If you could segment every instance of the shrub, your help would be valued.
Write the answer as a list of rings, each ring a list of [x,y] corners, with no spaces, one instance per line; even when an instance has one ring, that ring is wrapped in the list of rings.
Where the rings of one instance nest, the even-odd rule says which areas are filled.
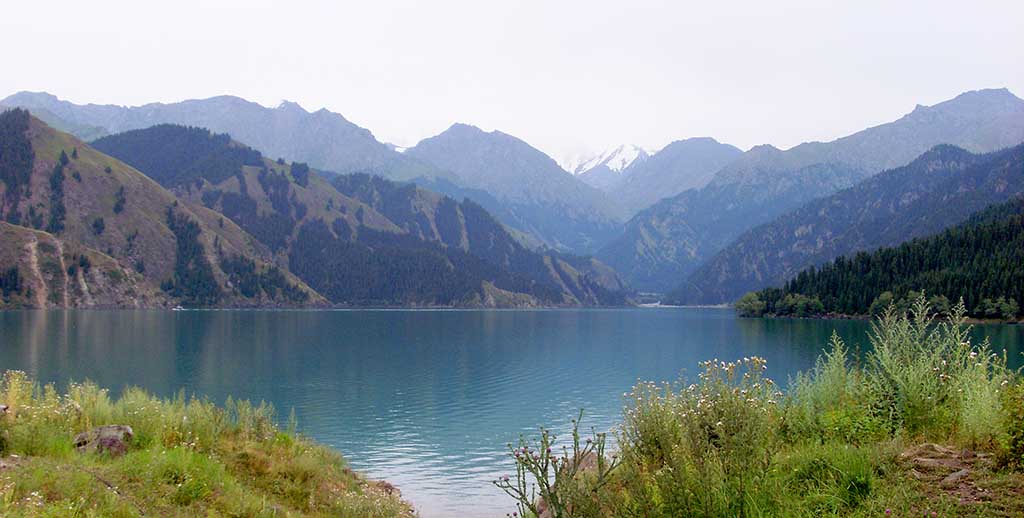
[[[751,511],[750,506],[763,496],[765,477],[779,445],[777,401],[781,395],[772,381],[761,374],[766,367],[765,360],[754,357],[732,362],[714,360],[702,363],[703,371],[699,376],[699,382],[674,391],[671,386],[640,384],[631,395],[620,440],[625,469],[624,477],[631,493],[647,496],[625,505],[632,508],[623,512],[665,516],[710,515],[745,515]]]
[[[838,335],[834,332],[830,340],[831,349],[818,359],[814,368],[810,372],[797,374],[791,382],[784,413],[784,429],[790,442],[798,442],[802,440],[835,441],[857,444],[877,439],[886,433],[886,422],[876,415],[873,395],[865,382],[864,374],[850,365],[846,346]]]
[[[630,394],[618,437],[622,464],[608,477],[545,488],[544,500],[573,501],[572,516],[793,516],[902,514],[939,509],[949,516],[961,508],[937,498],[907,476],[907,467],[898,459],[907,441],[933,440],[975,447],[1002,446],[1001,462],[1006,465],[1024,467],[1024,385],[1011,383],[1017,378],[1006,368],[1006,358],[992,353],[988,343],[971,344],[963,302],[948,309],[949,321],[936,323],[923,293],[916,293],[910,302],[889,301],[868,335],[873,348],[862,364],[852,361],[843,341],[834,333],[828,350],[810,371],[793,377],[787,397],[777,406],[780,396],[771,380],[761,376],[766,363],[758,357],[730,363],[716,360],[704,362],[697,383],[683,386],[642,382]],[[523,484],[515,496],[519,502],[532,502]],[[530,459],[536,449],[518,450]],[[548,472],[525,470],[545,479]],[[521,506],[520,511],[537,512],[535,507]]]
[[[1000,455],[1000,463],[1019,469],[1024,468],[1024,385],[1020,381],[1007,387],[1003,395],[1003,406],[1006,411],[1005,418],[1006,433],[1003,448]]]
[[[126,197],[125,190],[122,185],[115,194],[115,202],[113,207],[113,211],[115,214],[119,214],[123,212],[126,201]]]
[[[735,308],[739,315],[743,317],[758,317],[763,316],[766,310],[766,303],[760,299],[758,293],[754,292],[748,292],[739,299],[735,304]]]
[[[975,347],[968,337],[969,327],[964,325],[965,311],[962,301],[950,310],[950,321],[935,324],[922,294],[913,305],[910,316],[902,316],[891,306],[872,327],[870,338],[873,348],[868,357],[866,374],[882,417],[888,420],[892,429],[912,436],[917,434],[932,435],[953,432],[973,445],[994,442],[999,437],[1002,411],[999,395],[1000,385],[1011,376],[1003,359],[992,353],[987,342]]]
[[[546,508],[552,518],[567,518],[571,516],[584,516],[599,511],[600,507],[593,497],[610,479],[610,475],[618,465],[618,456],[606,457],[606,434],[596,433],[582,443],[579,428],[583,415],[582,409],[577,418],[572,420],[572,446],[563,446],[560,454],[556,444],[557,437],[542,427],[540,440],[533,443],[521,437],[518,446],[508,445],[516,467],[516,473],[513,477],[506,475],[494,481],[496,486],[515,499],[518,511],[524,518],[529,513],[538,517]]]

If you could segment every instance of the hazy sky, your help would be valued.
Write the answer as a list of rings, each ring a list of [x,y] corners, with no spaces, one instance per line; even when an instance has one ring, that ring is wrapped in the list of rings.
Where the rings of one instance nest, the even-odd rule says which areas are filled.
[[[920,104],[933,104],[970,89],[1005,86],[1024,97],[1024,4],[1021,0],[930,2],[870,1],[834,2],[622,1],[383,1],[333,2],[252,0],[230,1],[55,1],[7,0],[0,8],[0,98],[20,90],[45,90],[75,102],[135,104],[232,94],[272,106],[287,98],[311,110],[326,107],[369,129],[381,140],[408,146],[459,121],[516,135],[558,158],[627,142],[655,148],[678,138],[707,135],[745,148],[765,142],[785,148],[806,140],[827,140],[901,116]]]

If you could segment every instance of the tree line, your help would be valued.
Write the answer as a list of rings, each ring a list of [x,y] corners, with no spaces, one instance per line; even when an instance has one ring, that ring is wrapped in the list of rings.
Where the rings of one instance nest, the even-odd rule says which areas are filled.
[[[745,294],[736,304],[736,309],[742,316],[809,316],[831,314],[856,316],[878,314],[891,305],[906,309],[922,292],[930,297],[931,304],[940,314],[962,298],[970,316],[978,318],[1013,320],[1022,317],[1020,303],[1024,301],[1024,199],[1017,198],[1009,202],[990,207],[974,215],[965,222],[936,235],[913,240],[898,246],[841,257],[818,268],[812,267],[802,271],[781,288],[770,288]]]

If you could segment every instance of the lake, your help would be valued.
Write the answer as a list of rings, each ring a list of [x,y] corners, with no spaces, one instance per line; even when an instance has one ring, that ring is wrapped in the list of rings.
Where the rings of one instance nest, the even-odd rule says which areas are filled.
[[[0,369],[21,369],[42,381],[92,380],[117,392],[133,384],[167,397],[182,389],[222,403],[228,395],[274,403],[283,422],[294,408],[300,432],[340,450],[356,469],[395,484],[426,518],[448,516],[497,517],[513,510],[513,502],[490,484],[490,480],[511,470],[505,444],[544,425],[564,433],[573,414],[585,407],[584,425],[604,430],[619,420],[625,393],[639,380],[674,381],[684,372],[696,375],[698,361],[758,355],[768,359],[768,375],[783,384],[789,375],[812,365],[834,329],[854,348],[866,349],[866,321],[738,319],[729,309],[648,308],[642,309],[432,311],[428,310],[277,311],[0,311]],[[974,336],[990,336],[996,349],[1006,348],[1015,367],[1020,365],[1024,348],[1024,326],[978,326]]]

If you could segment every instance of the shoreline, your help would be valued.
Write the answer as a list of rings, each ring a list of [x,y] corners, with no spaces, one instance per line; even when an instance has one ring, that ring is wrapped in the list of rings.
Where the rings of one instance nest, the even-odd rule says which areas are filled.
[[[272,405],[229,399],[220,405],[198,396],[158,397],[142,388],[127,388],[115,399],[107,389],[92,383],[69,383],[65,392],[58,392],[53,384],[43,385],[22,371],[3,369],[0,373],[0,475],[3,515],[66,515],[70,508],[101,516],[262,515],[269,510],[291,516],[349,515],[382,518],[415,518],[415,509],[389,481],[372,479],[351,469],[340,451],[296,432],[294,420],[282,427]]]
[[[737,316],[744,319],[766,319],[789,320],[852,320],[867,321],[872,320],[876,317],[870,315],[826,314],[822,315],[795,316],[785,315]],[[966,317],[963,322],[972,325],[1024,325],[1024,320],[978,319],[980,318]],[[948,322],[948,318],[936,317],[936,320],[942,322]]]

